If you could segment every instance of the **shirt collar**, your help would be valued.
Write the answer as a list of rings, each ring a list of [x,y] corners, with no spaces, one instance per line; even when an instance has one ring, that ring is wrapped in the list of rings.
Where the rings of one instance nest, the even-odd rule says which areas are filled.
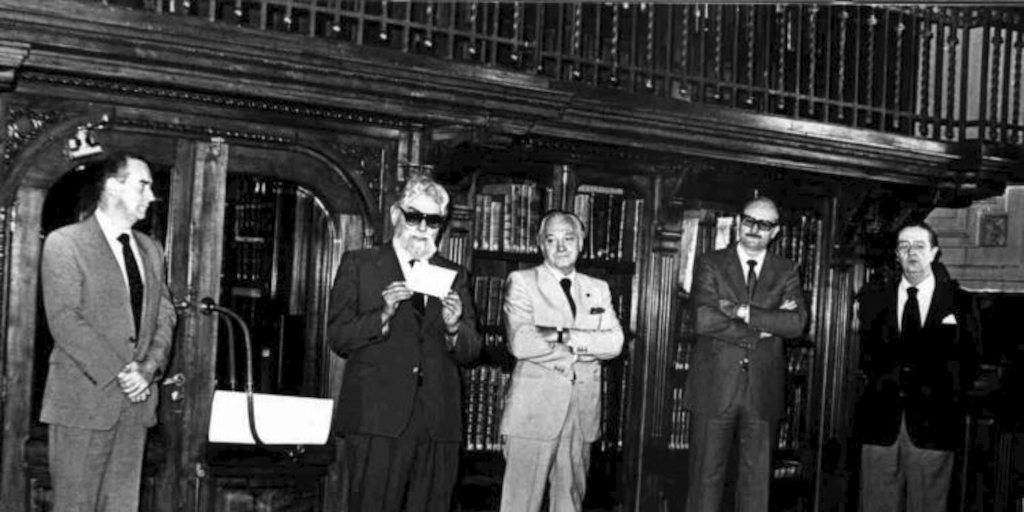
[[[115,226],[115,221],[108,215],[104,213],[101,209],[97,208],[93,213],[100,227],[101,231],[111,246],[116,246],[119,244],[118,237],[122,234],[128,233],[130,241],[134,239],[131,228],[127,230],[121,230]]]
[[[568,274],[564,274],[559,270],[553,267],[546,262],[543,265],[554,277],[556,281],[560,281],[564,278],[568,278],[574,282],[575,282],[576,271],[575,268]]]
[[[736,251],[743,268],[745,272],[747,269],[747,261],[752,259],[756,261],[756,273],[759,275],[763,267],[763,264],[766,257],[767,251],[763,251],[757,255],[753,255],[747,252],[740,244],[736,244]]]
[[[925,295],[930,296],[935,289],[936,283],[934,274],[932,274],[916,285],[911,285],[904,275],[899,282],[898,290],[901,296],[905,294],[906,290],[913,286],[917,287],[919,296]]]

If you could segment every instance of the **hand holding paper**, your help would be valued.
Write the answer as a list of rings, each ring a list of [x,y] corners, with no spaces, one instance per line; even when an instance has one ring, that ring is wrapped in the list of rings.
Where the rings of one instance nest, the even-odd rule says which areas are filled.
[[[451,289],[455,279],[457,271],[425,263],[420,263],[411,268],[409,273],[406,277],[406,285],[409,290],[436,297],[443,300]]]

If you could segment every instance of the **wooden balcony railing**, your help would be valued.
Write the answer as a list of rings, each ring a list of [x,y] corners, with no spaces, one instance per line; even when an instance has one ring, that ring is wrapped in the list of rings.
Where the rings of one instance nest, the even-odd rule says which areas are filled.
[[[1024,34],[1021,9],[939,6],[776,5],[623,3],[460,2],[329,0],[101,0],[108,5],[150,10],[171,15],[203,17],[213,22],[386,48],[408,53],[532,73],[582,85],[825,122],[937,140],[1017,144],[1023,140],[1021,74]]]

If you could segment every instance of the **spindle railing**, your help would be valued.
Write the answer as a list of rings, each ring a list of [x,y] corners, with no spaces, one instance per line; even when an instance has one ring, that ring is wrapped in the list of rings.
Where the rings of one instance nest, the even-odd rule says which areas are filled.
[[[972,141],[1018,145],[1024,138],[1021,78],[1024,31],[1021,9],[916,5],[907,6],[638,3],[634,1],[610,3],[368,1],[353,0],[97,0],[109,6],[144,9],[172,15],[202,17],[212,22],[392,49],[408,53],[531,73],[586,86],[825,122],[940,141]]]

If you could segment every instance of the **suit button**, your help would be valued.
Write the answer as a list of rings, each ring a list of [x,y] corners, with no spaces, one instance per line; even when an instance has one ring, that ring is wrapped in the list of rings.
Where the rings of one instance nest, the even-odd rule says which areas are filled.
[[[749,358],[745,357],[740,361],[740,363],[739,364],[742,370],[746,371],[749,367],[749,362],[750,364]]]
[[[906,398],[906,394],[904,391],[900,391],[898,394],[898,395],[900,399],[904,399]]]

